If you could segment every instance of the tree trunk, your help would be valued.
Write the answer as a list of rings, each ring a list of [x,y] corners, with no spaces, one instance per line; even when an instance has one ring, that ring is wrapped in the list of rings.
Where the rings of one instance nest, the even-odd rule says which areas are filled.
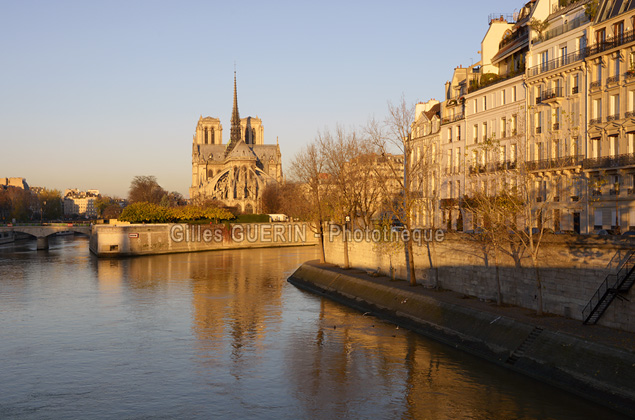
[[[495,247],[494,251],[495,273],[496,282],[497,286],[497,305],[502,305],[502,298],[501,285],[499,273],[498,252]]]
[[[538,263],[534,257],[532,257],[532,261],[534,266],[536,278],[537,294],[537,306],[536,315],[543,315],[543,304],[542,289],[541,278]]]
[[[350,269],[349,250],[347,236],[346,228],[346,224],[344,225],[343,234],[344,255],[344,268],[346,269]]]
[[[324,234],[322,224],[320,221],[318,230],[319,232],[319,237],[320,257],[320,263],[325,263],[325,259],[324,238]]]
[[[414,260],[414,255],[412,241],[409,237],[406,243],[406,259],[408,274],[408,279],[410,286],[415,286],[417,285],[415,273]]]

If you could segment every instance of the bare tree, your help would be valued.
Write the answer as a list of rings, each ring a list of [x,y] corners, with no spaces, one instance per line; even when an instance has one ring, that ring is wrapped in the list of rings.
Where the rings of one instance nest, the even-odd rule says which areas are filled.
[[[148,202],[156,204],[161,204],[161,202],[167,194],[167,193],[158,183],[155,176],[135,176],[131,182],[128,196],[130,203],[141,202]]]
[[[380,184],[386,198],[394,194],[393,187],[397,187],[399,198],[395,200],[386,200],[386,204],[393,218],[399,221],[404,227],[404,243],[408,282],[414,287],[416,283],[413,243],[411,232],[414,226],[413,215],[420,202],[424,182],[433,176],[433,167],[435,159],[433,146],[426,143],[414,144],[412,132],[412,125],[414,121],[414,107],[407,104],[404,96],[398,104],[388,103],[388,115],[383,125],[372,119],[367,126],[366,131],[371,141],[378,149],[382,156],[388,157],[393,151],[402,156],[403,164],[401,168],[392,164],[383,165],[380,170],[376,169],[376,176],[385,180]]]
[[[311,143],[298,152],[292,160],[290,172],[293,178],[303,185],[301,198],[310,204],[310,208],[306,218],[311,222],[312,230],[318,235],[320,250],[320,262],[325,263],[324,240],[324,233],[323,228],[324,224],[327,220],[326,197],[330,190],[330,181],[326,172],[326,165],[325,156],[316,143]]]

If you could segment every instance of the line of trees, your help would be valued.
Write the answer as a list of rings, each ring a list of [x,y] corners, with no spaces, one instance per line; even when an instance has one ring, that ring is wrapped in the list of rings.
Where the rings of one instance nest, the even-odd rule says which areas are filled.
[[[211,201],[196,205],[188,204],[181,194],[177,192],[168,192],[160,186],[155,176],[135,176],[131,182],[128,197],[129,205],[124,208],[117,217],[121,220],[136,223],[159,223],[192,222],[204,220],[216,222],[234,219],[235,215],[227,209],[219,207],[219,203]],[[99,203],[105,213],[112,205],[107,200]]]
[[[63,218],[63,204],[60,191],[52,189],[44,189],[36,194],[31,191],[12,186],[0,187],[0,220],[4,223],[10,222],[14,220],[23,222],[37,220],[51,220]]]
[[[271,202],[277,204],[276,211],[294,215],[310,222],[321,241],[320,261],[324,261],[324,227],[327,222],[345,226],[347,215],[363,227],[388,221],[402,225],[404,230],[409,231],[417,227],[414,214],[424,209],[431,213],[438,211],[439,201],[436,196],[439,186],[430,186],[439,182],[440,162],[445,161],[431,142],[413,138],[414,110],[403,98],[396,104],[388,104],[388,116],[382,121],[372,120],[360,130],[347,130],[338,125],[333,132],[327,129],[317,134],[316,139],[298,152],[291,163],[292,187],[278,187],[278,191],[290,191],[271,194]],[[551,201],[547,197],[537,200],[536,179],[526,161],[525,142],[518,142],[517,167],[493,173],[497,189],[487,191],[487,184],[493,180],[474,176],[471,185],[465,185],[465,195],[457,200],[464,220],[478,233],[470,237],[483,244],[485,261],[492,259],[495,270],[498,304],[503,303],[499,266],[503,256],[510,257],[519,269],[526,261],[536,274],[536,310],[539,315],[543,313],[540,252],[549,219],[553,212],[547,203]],[[413,235],[405,235],[404,250],[409,284],[416,286]],[[501,145],[493,138],[473,148],[491,156],[497,154]],[[286,194],[295,197],[293,208],[282,197]],[[433,269],[433,260],[428,243],[428,266]],[[348,266],[348,249],[346,241],[344,247],[345,266]]]

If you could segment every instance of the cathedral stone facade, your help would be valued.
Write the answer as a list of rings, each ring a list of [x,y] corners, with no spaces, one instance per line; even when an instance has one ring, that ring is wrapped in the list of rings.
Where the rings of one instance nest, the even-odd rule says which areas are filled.
[[[261,213],[261,197],[266,184],[283,181],[280,145],[265,145],[263,137],[264,130],[260,119],[251,117],[239,118],[237,100],[236,77],[234,73],[234,96],[229,143],[222,144],[222,126],[219,119],[210,117],[200,117],[193,137],[192,158],[192,185],[190,189],[190,197],[195,201],[215,199],[230,207],[235,207],[240,211],[246,213]]]

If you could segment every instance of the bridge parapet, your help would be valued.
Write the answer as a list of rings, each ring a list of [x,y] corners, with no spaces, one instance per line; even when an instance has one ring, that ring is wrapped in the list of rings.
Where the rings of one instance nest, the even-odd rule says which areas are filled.
[[[37,250],[45,250],[49,248],[48,237],[59,232],[72,231],[90,236],[92,231],[92,226],[87,225],[63,224],[14,224],[0,225],[0,231],[10,231],[28,234],[37,238]]]

